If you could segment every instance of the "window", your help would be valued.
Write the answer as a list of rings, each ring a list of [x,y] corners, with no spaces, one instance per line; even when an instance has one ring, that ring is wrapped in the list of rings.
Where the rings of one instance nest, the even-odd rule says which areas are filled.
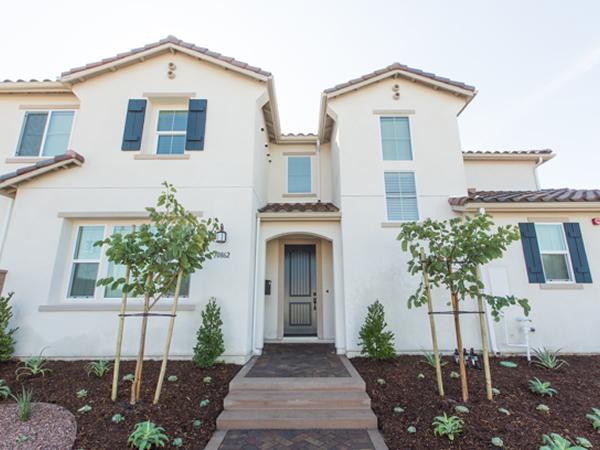
[[[311,193],[312,191],[311,168],[312,160],[310,156],[291,156],[287,158],[287,175],[288,193]]]
[[[563,224],[559,223],[546,224],[536,223],[535,228],[544,275],[547,282],[569,282],[573,281],[572,272],[570,265],[570,261],[569,252],[564,232]]]
[[[34,157],[43,156],[54,156],[66,153],[69,142],[74,114],[74,111],[41,111],[39,112],[26,112],[17,151],[16,156]]]
[[[100,262],[101,252],[100,247],[94,246],[94,243],[104,238],[104,226],[80,226],[78,229],[73,258],[69,291],[69,297],[93,297],[95,292],[97,276]]]
[[[185,149],[186,133],[188,112],[184,110],[176,110],[166,111],[159,111],[157,130],[157,154],[183,154]]]
[[[408,117],[381,117],[380,120],[383,155],[383,160],[407,160],[409,161],[413,159],[410,132]]]
[[[418,220],[418,214],[415,177],[414,172],[384,172],[384,179],[388,221],[414,221]]]

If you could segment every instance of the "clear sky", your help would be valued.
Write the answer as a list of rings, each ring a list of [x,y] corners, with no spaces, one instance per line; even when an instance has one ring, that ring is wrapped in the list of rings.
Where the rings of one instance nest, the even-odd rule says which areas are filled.
[[[0,79],[55,78],[62,71],[149,43],[172,34],[179,38],[269,70],[275,75],[283,132],[315,132],[320,91],[396,61],[476,86],[480,93],[459,118],[463,149],[515,149],[552,148],[559,155],[540,169],[542,187],[600,188],[600,1],[528,0],[427,1],[282,0],[142,1],[4,1],[0,31]]]

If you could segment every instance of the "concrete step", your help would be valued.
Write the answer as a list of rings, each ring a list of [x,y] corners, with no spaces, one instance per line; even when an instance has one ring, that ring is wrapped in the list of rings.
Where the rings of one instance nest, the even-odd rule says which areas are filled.
[[[377,418],[370,409],[348,410],[341,409],[297,410],[281,410],[275,409],[271,410],[250,409],[246,410],[223,411],[217,419],[217,429],[222,430],[273,429],[377,429]]]
[[[280,391],[294,392],[301,391],[324,391],[365,392],[365,382],[360,378],[353,377],[323,378],[260,378],[244,377],[240,378],[236,377],[230,383],[229,389],[230,393],[238,391],[263,391],[267,392]]]
[[[371,402],[369,397],[365,392],[351,391],[298,391],[294,392],[282,391],[267,392],[257,391],[236,391],[229,394],[224,401],[224,410],[266,409],[286,409],[290,410],[299,409],[369,409]]]

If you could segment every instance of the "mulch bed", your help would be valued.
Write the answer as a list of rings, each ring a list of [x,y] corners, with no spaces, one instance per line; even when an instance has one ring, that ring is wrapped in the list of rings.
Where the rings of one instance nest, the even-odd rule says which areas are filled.
[[[379,426],[390,449],[486,449],[493,448],[490,443],[493,437],[501,437],[506,449],[539,449],[544,434],[557,433],[574,441],[579,436],[587,438],[596,447],[600,448],[600,434],[594,431],[590,420],[585,417],[592,407],[600,407],[600,356],[565,356],[569,364],[555,372],[528,365],[525,358],[503,358],[517,363],[519,368],[506,368],[499,365],[500,358],[493,358],[491,362],[493,386],[502,391],[492,402],[486,401],[484,375],[482,370],[468,369],[470,400],[466,405],[471,412],[463,414],[455,414],[454,408],[461,401],[460,380],[449,377],[452,370],[458,372],[458,366],[448,357],[448,364],[443,369],[443,375],[446,398],[442,401],[437,392],[435,369],[421,362],[424,358],[417,356],[401,356],[390,362],[380,362],[365,358],[355,358],[351,361],[366,382],[373,409],[378,417]],[[449,415],[459,415],[464,419],[464,431],[454,442],[434,436],[432,425],[433,418],[445,412]],[[558,393],[555,397],[539,397],[528,390],[528,381],[536,376],[543,381],[550,381]],[[537,412],[536,408],[541,402],[550,408],[549,413]],[[404,413],[393,413],[394,406],[406,408]],[[497,408],[506,408],[511,414],[507,416],[499,412]],[[416,433],[410,434],[406,429],[412,425],[416,427]],[[376,382],[380,377],[386,382],[383,386]],[[424,374],[426,379],[418,379],[418,373]]]
[[[30,418],[25,422],[21,422],[18,417],[18,408],[16,403],[2,402],[0,406],[0,446],[0,450],[12,450],[16,449],[23,450],[71,450],[76,438],[77,425],[74,415],[64,408],[55,404],[43,403],[32,403],[32,410]]]
[[[87,375],[84,369],[87,361],[49,361],[47,365],[53,371],[42,377],[22,377],[18,382],[14,374],[18,362],[0,363],[0,379],[4,379],[14,393],[19,393],[22,385],[33,390],[33,401],[61,405],[76,416],[77,424],[77,437],[74,448],[89,450],[127,448],[127,439],[136,423],[149,420],[164,428],[171,441],[178,437],[183,439],[185,449],[203,449],[216,428],[216,419],[223,408],[223,400],[228,391],[229,383],[242,366],[221,364],[209,369],[198,369],[189,361],[170,361],[167,370],[167,376],[174,375],[178,378],[174,383],[165,379],[159,405],[151,405],[160,367],[160,361],[144,361],[141,402],[132,407],[128,401],[131,383],[120,380],[118,401],[114,403],[110,399],[112,376],[112,370],[102,378]],[[135,361],[126,361],[121,364],[121,378],[128,373],[134,373]],[[112,416],[119,413],[126,419],[117,425],[111,421]],[[76,394],[81,388],[89,391],[86,398],[78,399]],[[76,411],[86,404],[93,408],[88,412]],[[200,408],[200,400],[209,399],[208,406]],[[194,420],[202,420],[202,425],[198,428],[194,427]],[[203,382],[204,377],[212,377],[210,385]],[[11,400],[3,400],[0,405],[15,403]],[[164,448],[176,448],[169,444]]]

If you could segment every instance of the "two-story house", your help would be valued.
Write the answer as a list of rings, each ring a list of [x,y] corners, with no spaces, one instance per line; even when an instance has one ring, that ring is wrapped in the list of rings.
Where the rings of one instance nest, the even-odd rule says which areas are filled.
[[[420,281],[407,273],[406,259],[396,239],[399,224],[428,217],[446,218],[486,211],[499,223],[520,224],[523,240],[511,246],[505,257],[482,270],[489,292],[513,294],[531,299],[533,335],[525,336],[520,309],[509,310],[503,320],[492,325],[491,344],[495,351],[520,351],[527,336],[535,347],[543,345],[575,352],[591,352],[600,350],[599,304],[600,228],[594,225],[600,212],[600,190],[540,190],[535,169],[555,155],[549,150],[509,152],[462,152],[457,117],[477,93],[471,86],[398,64],[392,65],[322,92],[317,134],[282,135],[272,74],[263,70],[169,36],[158,42],[65,72],[56,80],[0,82],[0,190],[4,220],[0,244],[0,268],[7,270],[5,292],[14,291],[14,323],[18,326],[17,355],[22,356],[44,352],[49,357],[110,357],[114,352],[120,293],[95,284],[98,278],[123,270],[110,264],[95,241],[147,219],[144,207],[154,204],[164,180],[174,184],[184,205],[201,217],[218,217],[227,232],[226,242],[213,245],[219,256],[185,281],[172,346],[173,356],[190,357],[202,309],[209,297],[216,297],[223,313],[227,360],[241,362],[261,351],[265,342],[308,341],[333,342],[339,353],[358,354],[358,332],[369,304],[378,299],[385,305],[389,327],[395,332],[397,351],[414,352],[431,346],[426,311],[406,309],[406,300]],[[167,326],[159,317],[149,322],[148,349],[150,356],[161,352]],[[139,319],[129,318],[125,328],[124,355],[134,355]],[[464,317],[465,345],[479,347],[478,325],[474,318]],[[453,331],[449,319],[439,318],[441,348],[453,350]],[[448,295],[436,291],[436,307],[444,308]],[[169,309],[171,299],[163,299],[158,309]]]

